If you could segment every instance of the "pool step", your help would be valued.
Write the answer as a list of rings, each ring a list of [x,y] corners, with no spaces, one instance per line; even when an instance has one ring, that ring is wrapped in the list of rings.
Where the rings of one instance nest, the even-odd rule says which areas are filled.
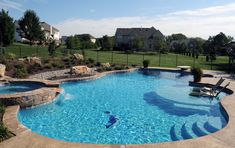
[[[210,133],[208,133],[208,132],[199,127],[197,122],[195,122],[194,124],[193,122],[192,129],[192,130],[195,134],[196,135],[199,137],[204,136]]]
[[[189,132],[189,131],[186,127],[186,123],[182,126],[181,131],[181,135],[183,138],[184,139],[192,139],[193,137]]]
[[[215,127],[212,125],[207,121],[206,124],[205,122],[203,126],[208,132],[213,133],[219,130],[219,129]]]
[[[175,126],[174,124],[171,128],[170,133],[172,141],[178,141],[181,140],[177,137],[176,133]]]
[[[188,139],[192,139],[198,137],[204,136],[215,132],[219,130],[219,128],[217,128],[208,121],[207,121],[203,123],[200,122],[190,123],[191,122],[185,123],[181,126],[173,125],[170,130],[170,133],[172,141],[176,141]]]

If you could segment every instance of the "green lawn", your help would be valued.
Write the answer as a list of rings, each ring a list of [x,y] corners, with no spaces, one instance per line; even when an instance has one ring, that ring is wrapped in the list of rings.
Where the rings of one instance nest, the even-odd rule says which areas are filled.
[[[192,66],[199,67],[203,69],[222,70],[224,70],[228,68],[228,57],[226,56],[222,56],[216,58],[218,59],[212,62],[214,63],[206,62],[205,56],[201,56],[197,59],[194,60],[192,57],[190,57],[182,55],[177,55],[172,53],[164,54],[160,54],[142,53],[128,54],[128,58],[126,54],[118,51],[114,51],[112,55],[112,51],[99,51],[97,54],[97,51],[93,50],[85,50],[85,57],[86,59],[91,58],[99,62],[106,62],[118,64],[138,65],[142,65],[142,63],[143,59],[147,59],[150,60],[150,66],[171,67],[175,67],[181,65],[187,65]],[[47,47],[32,46],[21,44],[15,43],[15,44],[7,48],[6,49],[6,53],[12,53],[16,54],[17,57],[34,56],[38,56],[43,58],[47,58],[49,57]],[[58,48],[56,52],[56,56],[61,56],[63,55],[61,51],[61,50],[66,47],[61,46],[63,47]],[[74,51],[81,53],[81,50],[77,51]]]

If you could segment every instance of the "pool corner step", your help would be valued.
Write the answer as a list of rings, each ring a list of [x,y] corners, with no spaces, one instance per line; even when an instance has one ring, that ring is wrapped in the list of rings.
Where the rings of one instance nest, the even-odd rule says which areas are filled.
[[[199,127],[197,122],[195,122],[194,124],[193,122],[192,129],[193,133],[197,136],[199,137],[204,136],[210,133],[208,133],[208,132],[204,130]]]
[[[173,125],[170,130],[170,134],[172,141],[179,141],[180,140],[177,136],[176,134],[175,125]]]
[[[189,132],[186,127],[186,123],[184,123],[181,129],[181,135],[183,138],[184,139],[190,139],[195,138],[190,134],[189,133]]]
[[[219,130],[220,129],[216,128],[207,121],[207,122],[203,124],[205,125],[203,125],[206,130],[211,133],[213,133]]]

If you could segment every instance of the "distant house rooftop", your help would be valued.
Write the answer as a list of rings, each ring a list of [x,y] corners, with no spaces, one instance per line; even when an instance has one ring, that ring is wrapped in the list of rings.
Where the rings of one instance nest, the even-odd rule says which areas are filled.
[[[45,22],[42,22],[40,23],[41,25],[44,29],[46,31],[50,32],[50,31],[51,27],[50,29],[51,25],[49,25],[49,24]],[[55,31],[59,32],[59,30],[54,27],[52,27],[52,30]]]
[[[164,35],[158,30],[157,30],[153,27],[149,28],[117,28],[116,35],[123,36],[131,36],[129,35],[135,36],[139,36],[145,38],[149,38],[151,37],[153,33],[158,35],[159,37],[163,37]]]

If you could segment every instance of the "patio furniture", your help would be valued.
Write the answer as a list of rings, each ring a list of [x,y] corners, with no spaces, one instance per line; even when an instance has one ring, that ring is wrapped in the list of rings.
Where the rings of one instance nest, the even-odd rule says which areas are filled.
[[[210,87],[197,88],[193,88],[193,91],[198,92],[202,91],[207,92],[213,91],[211,92],[213,92],[217,90],[224,81],[224,80],[226,80],[221,77],[219,80],[214,86]]]
[[[203,91],[197,92],[195,91],[190,93],[189,95],[199,97],[218,97],[219,94],[230,85],[230,82],[222,88],[217,92],[215,91],[216,92],[210,91],[205,92]]]

